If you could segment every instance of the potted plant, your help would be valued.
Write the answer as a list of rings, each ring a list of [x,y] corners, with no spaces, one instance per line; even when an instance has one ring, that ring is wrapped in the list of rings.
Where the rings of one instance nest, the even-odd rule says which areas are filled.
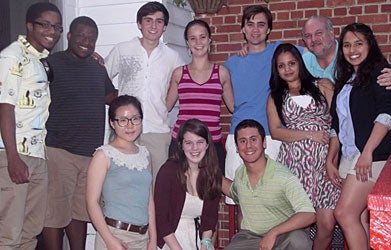
[[[188,0],[189,3],[194,13],[198,14],[202,14],[206,13],[213,14],[218,12],[222,7],[222,6],[227,5],[227,0]],[[186,0],[173,0],[174,4],[179,7],[183,7],[187,5]]]

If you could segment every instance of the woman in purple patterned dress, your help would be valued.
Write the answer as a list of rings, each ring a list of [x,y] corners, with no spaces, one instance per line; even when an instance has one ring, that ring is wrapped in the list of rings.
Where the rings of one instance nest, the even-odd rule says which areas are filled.
[[[314,242],[314,249],[325,249],[330,245],[336,221],[332,214],[339,196],[339,191],[326,177],[325,160],[327,155],[331,120],[329,109],[333,93],[333,84],[327,79],[319,79],[312,76],[306,68],[299,51],[292,44],[282,44],[277,47],[272,60],[272,74],[270,80],[271,93],[268,99],[267,106],[268,124],[272,138],[282,141],[277,161],[285,165],[299,178],[317,211],[317,232]]]

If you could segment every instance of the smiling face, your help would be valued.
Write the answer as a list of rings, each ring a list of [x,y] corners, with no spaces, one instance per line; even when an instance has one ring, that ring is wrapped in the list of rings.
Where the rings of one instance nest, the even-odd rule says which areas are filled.
[[[201,25],[195,24],[188,29],[187,34],[187,43],[193,55],[193,56],[198,55],[203,55],[208,52],[209,45],[211,41],[207,29]]]
[[[369,51],[369,47],[368,43],[365,38],[364,35],[358,32],[354,32],[348,31],[344,37],[343,39],[342,46],[344,57],[347,61],[347,62],[351,64],[356,72],[357,72],[358,68],[363,61],[367,58]]]
[[[166,28],[164,17],[164,15],[161,11],[157,11],[157,12],[145,16],[141,18],[141,23],[138,23],[138,28],[141,30],[143,37],[142,39],[146,39],[147,41],[156,42],[159,40]]]
[[[81,58],[85,58],[90,57],[95,50],[95,46],[98,35],[96,28],[87,25],[81,24],[77,24],[74,29],[67,34],[68,42],[68,51],[76,57]]]
[[[277,58],[276,62],[277,66],[278,73],[282,79],[288,83],[288,87],[291,83],[297,83],[299,79],[299,64],[296,58],[289,52],[282,52]]]
[[[263,140],[256,127],[247,127],[237,131],[237,143],[236,147],[239,154],[246,166],[250,165],[259,161],[264,157],[264,150],[266,147],[266,140],[267,139]]]
[[[202,137],[195,134],[196,133],[189,132],[185,132],[181,145],[188,162],[190,167],[198,167],[199,164],[204,157],[206,153],[208,146],[207,140]]]
[[[142,129],[142,125],[141,123],[137,125],[133,125],[133,123],[129,121],[127,125],[122,127],[119,125],[118,121],[112,120],[111,119],[110,124],[111,126],[114,130],[116,134],[116,138],[120,140],[123,140],[127,142],[134,142],[138,137],[141,133]],[[137,117],[140,117],[140,113],[136,107],[130,104],[128,105],[120,106],[116,109],[115,114],[115,119],[119,119],[123,118],[130,119]]]
[[[317,56],[321,56],[328,52],[333,46],[334,40],[334,32],[327,29],[326,24],[324,21],[314,18],[316,19],[311,19],[306,22],[303,31],[303,40],[305,43],[308,50]]]
[[[60,15],[56,12],[52,11],[45,11],[33,22],[27,22],[27,40],[37,51],[41,52],[45,49],[50,50],[55,46],[60,37],[62,31],[53,27],[62,27],[62,23]],[[49,23],[51,25],[44,25]],[[47,28],[43,26],[49,26]]]
[[[246,39],[248,42],[249,46],[254,46],[266,44],[267,37],[270,31],[265,13],[260,13],[255,15],[251,18],[250,19],[245,21],[245,24],[242,30],[242,31],[245,35]]]

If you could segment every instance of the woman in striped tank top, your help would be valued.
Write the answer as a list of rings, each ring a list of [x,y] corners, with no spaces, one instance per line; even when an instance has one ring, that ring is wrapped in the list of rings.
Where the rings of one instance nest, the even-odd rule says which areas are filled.
[[[177,145],[176,141],[178,129],[182,123],[191,118],[196,118],[204,122],[208,127],[211,133],[214,144],[218,153],[219,161],[219,166],[224,174],[224,169],[225,155],[223,146],[221,142],[222,136],[220,122],[220,114],[222,99],[230,112],[233,112],[234,100],[233,93],[229,71],[224,66],[212,63],[209,59],[209,54],[211,41],[211,32],[208,23],[202,20],[193,20],[186,25],[184,35],[192,60],[189,64],[176,68],[173,72],[166,100],[167,109],[171,110],[179,97],[179,111],[177,120],[173,130],[169,153],[171,159],[177,151]]]

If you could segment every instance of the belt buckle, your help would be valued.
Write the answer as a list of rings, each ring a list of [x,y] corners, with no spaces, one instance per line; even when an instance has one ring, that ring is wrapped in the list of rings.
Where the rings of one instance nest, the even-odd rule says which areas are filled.
[[[139,234],[143,234],[142,235],[146,233],[148,228],[148,225],[142,225],[144,226],[140,226],[139,229]]]

